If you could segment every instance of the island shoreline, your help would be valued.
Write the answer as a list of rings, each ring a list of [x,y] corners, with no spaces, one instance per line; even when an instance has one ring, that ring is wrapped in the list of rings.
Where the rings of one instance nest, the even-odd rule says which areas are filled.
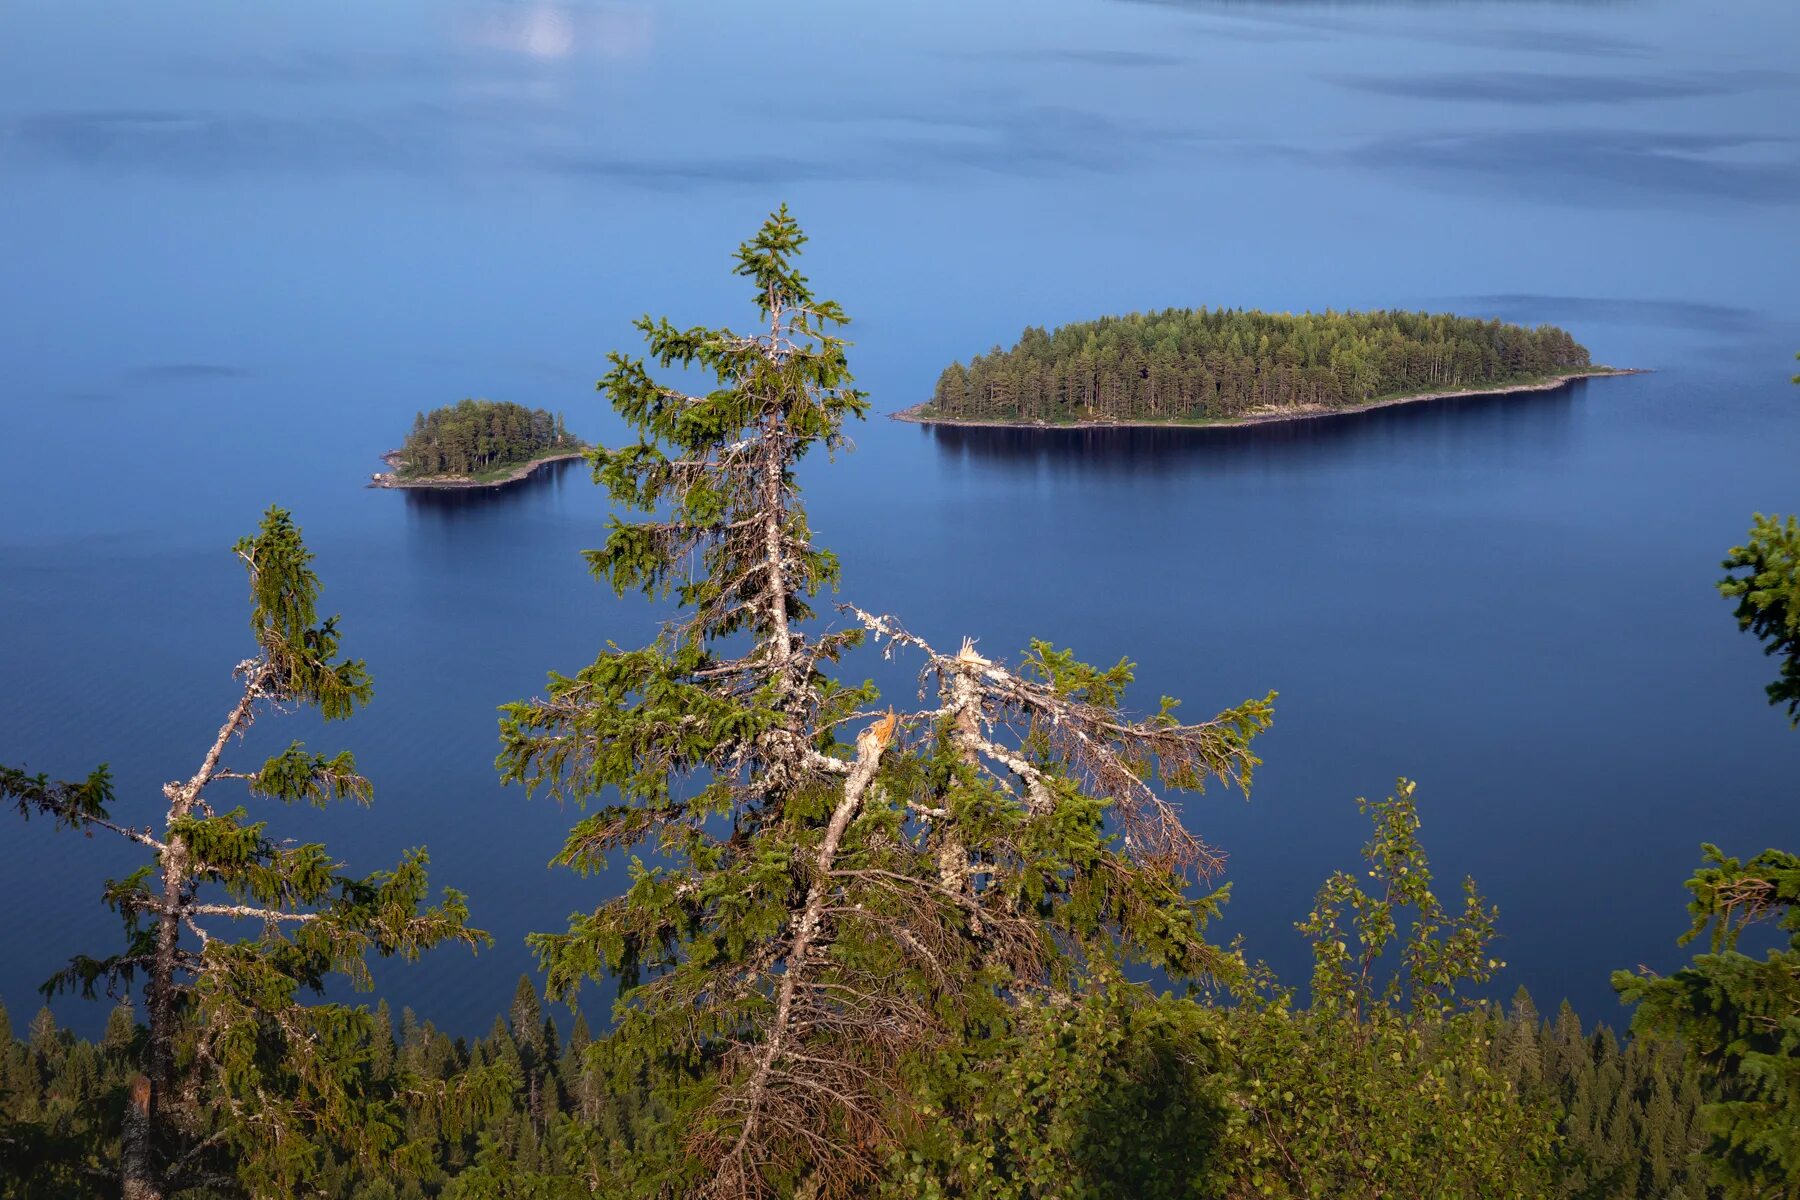
[[[573,450],[549,455],[520,464],[505,476],[489,480],[479,480],[464,476],[437,476],[408,479],[399,477],[396,470],[373,474],[367,487],[388,490],[460,490],[478,488],[500,487],[523,481],[541,467],[587,457],[587,450]],[[378,456],[392,468],[396,467],[401,452],[394,450]]]
[[[890,419],[926,426],[940,425],[949,427],[1050,430],[1137,428],[1205,430],[1291,422],[1349,416],[1400,405],[1465,397],[1498,396],[1558,390],[1578,380],[1650,373],[1651,369],[1602,367],[1559,375],[1537,383],[1501,385],[1489,388],[1422,393],[1384,399],[1353,406],[1286,413],[1271,413],[1203,421],[1157,420],[1086,420],[1058,423],[1029,420],[988,420],[926,416],[917,411],[924,405],[916,405],[888,414]]]

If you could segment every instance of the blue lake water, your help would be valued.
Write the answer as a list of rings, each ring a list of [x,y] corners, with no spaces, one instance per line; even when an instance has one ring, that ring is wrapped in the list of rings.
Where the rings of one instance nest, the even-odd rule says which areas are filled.
[[[154,820],[162,781],[190,773],[233,696],[229,668],[245,653],[241,577],[227,549],[271,501],[295,510],[378,696],[358,720],[320,732],[302,717],[259,725],[252,750],[296,737],[353,748],[378,787],[372,809],[276,814],[277,826],[371,870],[426,842],[437,878],[467,891],[495,949],[382,970],[383,992],[462,1032],[484,1029],[530,961],[521,938],[599,900],[613,885],[545,869],[572,814],[496,785],[494,709],[614,642],[644,641],[660,614],[594,585],[577,554],[600,541],[606,506],[578,465],[501,492],[434,497],[363,488],[416,411],[473,394],[562,409],[586,437],[618,436],[591,387],[641,311],[698,324],[746,319],[729,252],[782,199],[813,234],[808,273],[854,315],[858,377],[883,413],[923,398],[943,365],[1042,325],[1161,305],[1425,307],[1567,326],[1604,361],[1656,370],[1530,396],[1418,405],[1301,424],[1218,431],[931,430],[877,418],[855,432],[857,450],[804,474],[818,534],[844,558],[844,596],[947,643],[969,633],[993,656],[1044,636],[1094,659],[1139,661],[1144,703],[1173,693],[1195,714],[1280,689],[1252,801],[1216,792],[1188,802],[1193,825],[1229,852],[1234,893],[1223,928],[1300,981],[1306,950],[1291,926],[1328,870],[1353,865],[1365,828],[1352,800],[1418,778],[1428,846],[1447,890],[1469,873],[1500,906],[1506,983],[1611,1018],[1610,969],[1681,962],[1682,881],[1703,839],[1740,852],[1800,843],[1800,739],[1761,697],[1770,670],[1710,585],[1753,510],[1800,509],[1800,391],[1786,382],[1800,338],[1800,80],[1790,66],[1800,15],[1788,0],[1302,4],[1076,2],[862,5],[412,3],[128,6],[31,0],[7,7],[0,69],[0,760],[68,776],[110,760],[128,821]],[[136,863],[110,845],[5,822],[0,987],[18,1021],[65,956],[117,944],[98,886]],[[94,1027],[100,1006],[64,1004],[66,1018]]]

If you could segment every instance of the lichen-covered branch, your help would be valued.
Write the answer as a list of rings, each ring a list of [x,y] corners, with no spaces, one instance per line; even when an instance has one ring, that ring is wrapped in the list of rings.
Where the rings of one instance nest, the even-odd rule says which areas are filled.
[[[1058,678],[1058,667],[1077,665],[1045,646],[1033,647],[1038,678],[1029,678],[979,655],[968,639],[956,655],[946,655],[907,630],[894,618],[847,605],[841,606],[878,640],[920,651],[926,661],[925,672],[936,676],[944,703],[940,713],[952,719],[951,736],[969,758],[991,760],[1018,779],[1026,803],[1041,810],[1055,803],[1049,762],[1071,769],[1083,787],[1110,800],[1120,821],[1127,850],[1150,861],[1212,875],[1223,868],[1223,856],[1187,828],[1178,809],[1151,783],[1155,778],[1177,789],[1199,790],[1209,777],[1246,788],[1258,760],[1250,750],[1250,738],[1268,726],[1274,697],[1248,701],[1210,721],[1191,725],[1173,721],[1170,702],[1156,718],[1130,721],[1119,713],[1115,686],[1094,687],[1095,680],[1074,675]]]

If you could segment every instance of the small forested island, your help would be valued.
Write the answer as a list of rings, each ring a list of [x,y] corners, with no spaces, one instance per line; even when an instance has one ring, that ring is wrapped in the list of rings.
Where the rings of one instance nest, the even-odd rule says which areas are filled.
[[[1546,324],[1533,329],[1492,320],[1400,311],[1293,313],[1199,309],[1168,309],[1063,326],[1051,332],[1029,327],[1011,349],[995,348],[944,370],[929,401],[894,415],[927,423],[1027,424],[1223,424],[1283,420],[1455,395],[1555,387],[1577,376],[1628,373],[1592,364],[1589,352],[1564,330]]]
[[[580,457],[587,451],[584,442],[567,432],[562,414],[501,401],[465,399],[456,404],[416,415],[412,428],[402,446],[381,456],[393,470],[373,475],[371,486],[394,488],[430,488],[484,486],[520,480],[545,463]]]

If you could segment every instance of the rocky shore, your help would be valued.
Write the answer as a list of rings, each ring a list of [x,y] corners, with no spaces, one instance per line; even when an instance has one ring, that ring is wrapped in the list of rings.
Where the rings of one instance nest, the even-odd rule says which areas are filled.
[[[369,486],[373,488],[394,489],[458,489],[496,487],[524,480],[539,468],[551,464],[585,457],[586,450],[561,451],[517,465],[504,475],[490,478],[451,475],[402,478],[398,473],[403,460],[401,451],[396,449],[379,456],[390,467],[389,471],[372,474]]]

